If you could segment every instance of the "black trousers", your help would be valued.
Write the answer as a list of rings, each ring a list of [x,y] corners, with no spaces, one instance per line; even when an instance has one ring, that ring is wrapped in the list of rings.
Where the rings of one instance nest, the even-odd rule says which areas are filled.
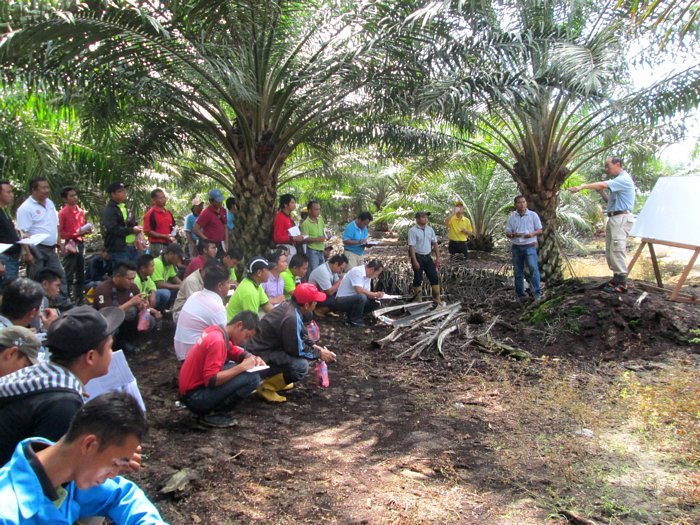
[[[67,289],[69,294],[74,285],[74,300],[79,303],[82,303],[82,299],[85,279],[85,248],[83,243],[76,243],[77,253],[71,254],[66,254],[63,259],[63,265],[66,277]]]
[[[416,254],[416,258],[419,264],[419,269],[414,271],[413,287],[421,286],[423,278],[423,273],[425,273],[431,285],[435,285],[439,284],[439,278],[433,258],[430,254],[424,255]]]
[[[468,255],[468,245],[467,241],[456,241],[450,240],[448,244],[448,250],[449,254],[462,254],[466,258]]]

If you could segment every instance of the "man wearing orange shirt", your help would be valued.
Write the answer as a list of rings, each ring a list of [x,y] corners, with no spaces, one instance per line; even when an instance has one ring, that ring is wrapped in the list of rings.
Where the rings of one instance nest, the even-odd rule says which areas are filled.
[[[61,197],[65,203],[58,214],[60,239],[64,242],[63,249],[64,256],[62,261],[66,276],[67,287],[70,294],[74,284],[74,300],[79,306],[83,301],[83,293],[85,274],[85,249],[82,235],[92,232],[92,225],[86,225],[84,210],[78,206],[78,195],[75,187],[67,186],[61,190]]]
[[[165,208],[168,199],[167,195],[163,189],[157,188],[151,192],[152,206],[145,214],[144,219],[143,230],[149,240],[150,248],[150,254],[154,257],[158,257],[166,248],[170,244],[177,241],[172,235],[175,225],[175,221],[171,212]]]

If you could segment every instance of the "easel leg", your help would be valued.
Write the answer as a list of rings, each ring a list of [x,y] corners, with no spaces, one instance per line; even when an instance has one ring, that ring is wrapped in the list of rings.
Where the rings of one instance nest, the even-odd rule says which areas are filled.
[[[628,266],[628,272],[627,270],[628,275],[630,274],[640,255],[644,247],[647,243],[646,241],[642,241],[636,251],[631,261]]]
[[[690,260],[684,269],[682,273],[679,278],[678,282],[674,288],[670,296],[670,300],[676,300],[678,297],[685,281],[700,254],[700,248],[696,248]]]
[[[648,243],[650,254],[654,272],[658,286],[663,288],[662,278],[661,275],[660,270],[657,259],[655,254],[655,250],[653,244],[654,243]]]

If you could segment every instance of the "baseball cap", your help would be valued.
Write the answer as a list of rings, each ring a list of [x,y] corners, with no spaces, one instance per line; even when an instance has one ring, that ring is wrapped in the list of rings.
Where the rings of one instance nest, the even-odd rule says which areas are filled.
[[[65,360],[71,360],[97,347],[105,338],[114,333],[124,320],[125,314],[119,307],[106,307],[98,311],[90,306],[77,306],[63,313],[52,323],[48,330],[46,343],[51,349],[53,357]]]
[[[121,182],[112,182],[107,188],[107,193],[113,193],[121,189],[125,189],[127,187]]]
[[[6,348],[17,347],[19,351],[25,355],[33,365],[38,362],[39,352],[41,348],[41,343],[32,331],[24,327],[18,326],[11,326],[0,330],[0,347]]]
[[[275,268],[275,264],[268,261],[264,258],[259,256],[253,258],[250,262],[248,266],[248,271],[252,274],[258,270],[266,268],[271,270]]]
[[[428,218],[431,214],[431,212],[423,210],[422,210],[415,212],[415,218],[417,218],[421,216],[428,216]]]
[[[209,201],[210,200],[215,200],[216,202],[220,203],[224,202],[225,198],[223,193],[218,189],[213,189],[208,192]]]
[[[192,199],[191,204],[193,206],[197,206],[203,203],[203,201],[200,196],[196,196]]]
[[[313,302],[322,302],[326,300],[327,296],[325,293],[319,291],[315,285],[311,283],[301,283],[296,287],[292,293],[292,295],[298,304],[307,304]]]

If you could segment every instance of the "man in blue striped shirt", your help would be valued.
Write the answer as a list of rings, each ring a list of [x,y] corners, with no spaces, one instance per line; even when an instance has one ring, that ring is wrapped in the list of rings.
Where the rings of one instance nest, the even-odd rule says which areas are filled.
[[[537,236],[542,234],[542,225],[538,215],[527,208],[527,200],[523,195],[519,195],[514,199],[516,210],[509,217],[506,228],[506,236],[511,240],[516,294],[520,298],[526,297],[524,286],[524,266],[527,262],[530,273],[530,284],[534,298],[538,300],[541,294],[537,250]]]

